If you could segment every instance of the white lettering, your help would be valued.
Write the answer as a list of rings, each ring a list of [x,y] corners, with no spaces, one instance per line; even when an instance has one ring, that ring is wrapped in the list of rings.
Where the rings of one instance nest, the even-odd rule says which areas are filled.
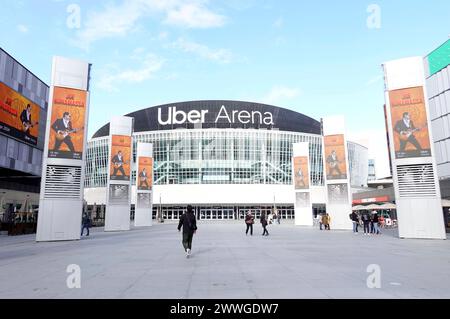
[[[239,121],[244,124],[246,124],[250,122],[250,113],[248,111],[242,110],[244,111],[239,112],[238,117]]]
[[[186,120],[187,116],[185,112],[181,111],[177,111],[175,107],[173,109],[173,124],[183,124]],[[182,120],[177,120],[178,115],[181,115]]]
[[[264,123],[264,124],[268,125],[272,125],[274,124],[273,119],[272,113],[268,112],[265,112],[264,115],[265,116],[263,121]]]
[[[77,288],[81,288],[81,269],[79,265],[75,264],[71,264],[67,266],[66,271],[66,272],[71,274],[66,278],[66,284],[69,289]]]
[[[217,123],[218,122],[220,118],[224,118],[230,123],[231,123],[231,119],[230,119],[226,109],[224,105],[223,104],[216,118],[215,123]],[[222,114],[222,110],[225,114],[226,115],[220,115]]]
[[[371,264],[367,266],[366,271],[371,274],[367,277],[366,282],[367,287],[371,289],[376,288],[381,288],[381,268],[379,265],[375,264]]]
[[[252,122],[254,125],[255,121],[255,115],[257,115],[258,113],[259,117],[259,121],[258,119],[259,124],[262,124],[262,114],[258,111],[252,111]]]
[[[168,109],[168,114],[166,122],[161,119],[161,108],[158,108],[158,121],[160,125],[167,125],[172,123],[171,119],[172,109],[170,106]]]
[[[200,118],[201,116],[200,112],[196,110],[193,110],[188,113],[188,121],[191,123],[198,123],[200,122]]]

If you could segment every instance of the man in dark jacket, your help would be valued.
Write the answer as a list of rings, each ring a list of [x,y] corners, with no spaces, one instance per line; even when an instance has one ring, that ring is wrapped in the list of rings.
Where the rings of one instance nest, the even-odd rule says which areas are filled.
[[[91,220],[88,214],[86,213],[84,213],[82,219],[82,223],[81,236],[83,235],[85,227],[87,230],[87,236],[89,236],[89,229],[91,226]]]
[[[359,220],[358,215],[354,210],[350,215],[351,221],[352,219],[353,227],[353,233],[357,234],[358,232]]]
[[[181,231],[182,226],[183,229],[182,243],[186,253],[186,256],[188,259],[191,253],[192,243],[193,236],[197,229],[196,222],[196,218],[193,212],[193,209],[191,205],[187,205],[187,210],[180,218],[178,227],[178,231]]]

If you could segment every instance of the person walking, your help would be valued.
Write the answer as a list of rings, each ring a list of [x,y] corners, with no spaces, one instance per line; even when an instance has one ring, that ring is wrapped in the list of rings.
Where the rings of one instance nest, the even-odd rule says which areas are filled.
[[[88,214],[89,213],[84,213],[82,219],[82,223],[81,236],[83,236],[84,230],[85,228],[87,231],[87,235],[85,236],[89,236],[89,229],[91,226],[91,220]]]
[[[250,234],[251,236],[253,235],[253,231],[254,217],[250,210],[248,211],[245,217],[245,222],[247,227],[246,230],[246,235],[248,235],[248,231],[250,230]]]
[[[186,253],[187,259],[191,255],[192,243],[193,236],[196,232],[197,228],[196,223],[196,218],[193,212],[193,209],[191,205],[187,205],[187,210],[180,218],[178,226],[179,233],[183,227],[182,243]]]
[[[277,215],[277,221],[279,225],[281,222],[281,212],[277,212],[276,217]]]
[[[266,217],[266,213],[262,212],[261,214],[260,221],[263,228],[263,232],[262,236],[268,236],[269,234],[266,227],[267,227],[268,222],[267,221]]]
[[[358,232],[359,220],[358,215],[354,210],[351,214],[351,218],[353,225],[353,232],[354,234],[358,234]]]

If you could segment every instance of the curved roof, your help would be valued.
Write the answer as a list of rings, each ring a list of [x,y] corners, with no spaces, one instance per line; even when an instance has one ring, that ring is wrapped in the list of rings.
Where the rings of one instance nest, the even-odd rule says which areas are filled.
[[[202,100],[200,101],[192,101],[173,103],[155,106],[130,113],[125,116],[134,117],[134,132],[139,132],[169,130],[180,128],[190,129],[197,128],[231,128],[262,129],[297,132],[321,135],[321,124],[316,120],[300,113],[283,108],[265,104],[249,102],[228,100]],[[95,138],[109,135],[109,123],[99,129],[92,137]],[[201,121],[201,124],[194,124]]]

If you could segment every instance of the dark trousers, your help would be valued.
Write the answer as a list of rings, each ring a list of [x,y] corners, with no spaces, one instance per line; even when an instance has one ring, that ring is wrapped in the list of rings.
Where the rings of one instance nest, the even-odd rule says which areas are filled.
[[[266,227],[268,226],[266,225],[261,226],[263,227],[263,234],[261,235],[269,235],[269,234]]]
[[[84,231],[84,229],[87,229],[87,236],[89,236],[89,227],[85,225],[83,225],[81,231],[81,237],[83,235]]]
[[[251,236],[253,233],[253,224],[250,223],[249,225],[247,222],[246,226],[247,224],[246,232],[246,234],[247,236],[249,229],[250,231]]]
[[[364,222],[364,233],[370,233],[370,229],[369,228],[370,222]]]
[[[125,172],[123,168],[123,166],[119,166],[121,167],[114,167],[113,175],[117,175],[118,170],[119,171],[121,172],[123,176],[125,176]]]
[[[408,142],[412,144],[417,150],[422,150],[422,149],[419,143],[416,138],[412,135],[407,139],[405,140],[400,140],[400,151],[405,151],[406,146]]]
[[[59,150],[60,146],[64,143],[66,144],[71,152],[75,152],[74,146],[71,140],[71,137],[69,136],[67,136],[62,140],[55,139],[54,150]]]
[[[186,251],[187,249],[191,249],[192,245],[193,233],[191,232],[183,232],[182,243],[185,250]]]

